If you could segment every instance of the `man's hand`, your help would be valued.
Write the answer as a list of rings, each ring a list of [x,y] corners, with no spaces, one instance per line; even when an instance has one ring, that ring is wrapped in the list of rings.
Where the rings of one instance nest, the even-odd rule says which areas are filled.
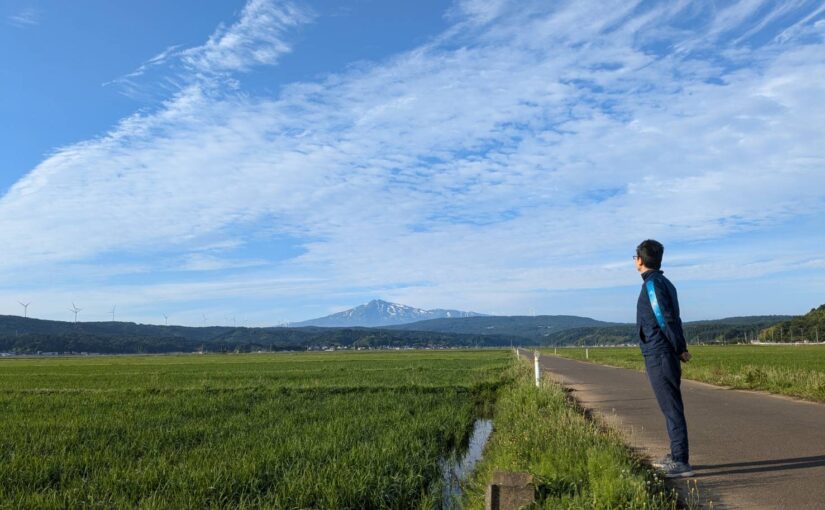
[[[680,355],[681,362],[689,362],[692,357],[690,353],[686,351]]]

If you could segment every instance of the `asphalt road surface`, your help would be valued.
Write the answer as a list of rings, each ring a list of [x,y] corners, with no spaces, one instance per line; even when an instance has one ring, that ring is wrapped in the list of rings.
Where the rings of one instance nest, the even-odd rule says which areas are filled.
[[[696,474],[691,483],[696,482],[702,507],[718,509],[825,509],[825,405],[756,392],[733,390],[683,379],[682,386],[691,452],[691,463]],[[540,359],[540,366],[545,373],[568,388],[583,407],[623,434],[628,444],[650,459],[657,459],[670,451],[663,415],[659,410],[645,373],[566,359],[544,354]],[[684,493],[688,483],[683,478],[673,485]],[[521,351],[532,358],[533,352]]]

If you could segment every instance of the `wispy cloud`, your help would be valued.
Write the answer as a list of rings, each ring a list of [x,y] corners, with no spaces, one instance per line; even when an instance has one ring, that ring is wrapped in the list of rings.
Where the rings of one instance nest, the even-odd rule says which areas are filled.
[[[16,14],[8,16],[7,19],[8,23],[19,28],[26,28],[39,25],[41,16],[41,12],[39,10],[32,8],[25,8]]]
[[[275,97],[247,96],[217,75],[274,62],[291,47],[284,34],[312,18],[297,7],[255,0],[246,5],[238,22],[218,30],[200,48],[169,48],[146,65],[179,62],[182,86],[154,113],[132,115],[103,137],[61,149],[18,182],[0,202],[0,236],[6,249],[0,268],[9,285],[25,285],[20,272],[64,267],[97,257],[139,256],[159,268],[183,257],[192,269],[244,266],[239,251],[248,239],[284,236],[300,241],[302,253],[285,260],[258,253],[249,256],[261,281],[279,281],[288,276],[324,282],[264,293],[273,304],[375,292],[426,307],[461,305],[481,311],[510,311],[546,292],[636,284],[636,277],[626,268],[610,265],[644,238],[653,236],[692,254],[702,242],[731,246],[753,232],[784,232],[799,221],[820,227],[825,207],[825,151],[821,143],[824,84],[812,77],[825,75],[823,24],[815,6],[803,2],[790,8],[744,1],[718,11],[710,4],[491,2],[460,2],[449,13],[454,26],[428,44],[318,81],[289,84]],[[805,265],[815,258],[811,240],[825,241],[821,230],[789,238],[780,248],[775,239],[755,244],[755,250],[721,254],[719,278],[748,278],[782,271],[789,259]],[[238,276],[218,272],[212,278],[218,294]],[[218,250],[209,247],[228,239],[240,241]],[[683,278],[703,278],[683,265]]]
[[[290,31],[311,22],[315,16],[310,9],[297,6],[290,2],[276,2],[272,0],[250,0],[244,7],[237,21],[229,26],[219,26],[203,45],[187,48],[175,45],[169,47],[142,64],[135,71],[103,85],[118,85],[126,95],[143,98],[152,96],[147,90],[158,90],[162,93],[176,93],[187,86],[197,83],[201,86],[227,85],[227,80],[214,81],[221,76],[228,78],[232,73],[243,72],[260,65],[275,65],[282,56],[293,51],[288,39]]]
[[[231,71],[242,71],[256,65],[274,65],[282,55],[291,51],[291,46],[284,40],[289,30],[311,21],[312,16],[308,10],[299,8],[290,3],[275,3],[270,0],[250,0],[244,8],[239,20],[228,28],[220,27],[203,46],[181,51],[180,56],[188,67],[199,72],[211,73]]]

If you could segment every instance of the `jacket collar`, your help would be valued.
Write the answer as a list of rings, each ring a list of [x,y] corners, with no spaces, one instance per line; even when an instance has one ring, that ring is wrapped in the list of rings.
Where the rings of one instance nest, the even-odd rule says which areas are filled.
[[[651,269],[641,274],[642,280],[647,281],[653,274],[660,273],[658,274],[663,274],[663,272],[664,271]]]

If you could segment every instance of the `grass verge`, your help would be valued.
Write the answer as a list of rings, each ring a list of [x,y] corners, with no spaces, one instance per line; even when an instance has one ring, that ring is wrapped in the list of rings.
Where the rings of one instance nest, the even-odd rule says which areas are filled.
[[[481,461],[468,484],[465,505],[468,510],[484,508],[484,492],[494,470],[531,472],[536,483],[539,500],[534,508],[563,509],[677,509],[676,494],[635,458],[616,433],[603,429],[588,419],[568,399],[562,387],[547,380],[543,381],[544,387],[538,389],[533,385],[529,368],[521,363],[514,371],[513,382],[500,390],[494,413],[495,429]]]
[[[694,359],[683,365],[683,378],[739,389],[759,390],[819,402],[825,402],[825,347],[817,345],[807,346],[790,345],[780,346],[730,345],[726,346],[689,346]],[[588,349],[590,362],[644,371],[644,361],[637,347],[600,347]],[[559,348],[554,351],[561,356],[585,361],[585,348]],[[543,349],[543,352],[555,352],[551,350]]]

